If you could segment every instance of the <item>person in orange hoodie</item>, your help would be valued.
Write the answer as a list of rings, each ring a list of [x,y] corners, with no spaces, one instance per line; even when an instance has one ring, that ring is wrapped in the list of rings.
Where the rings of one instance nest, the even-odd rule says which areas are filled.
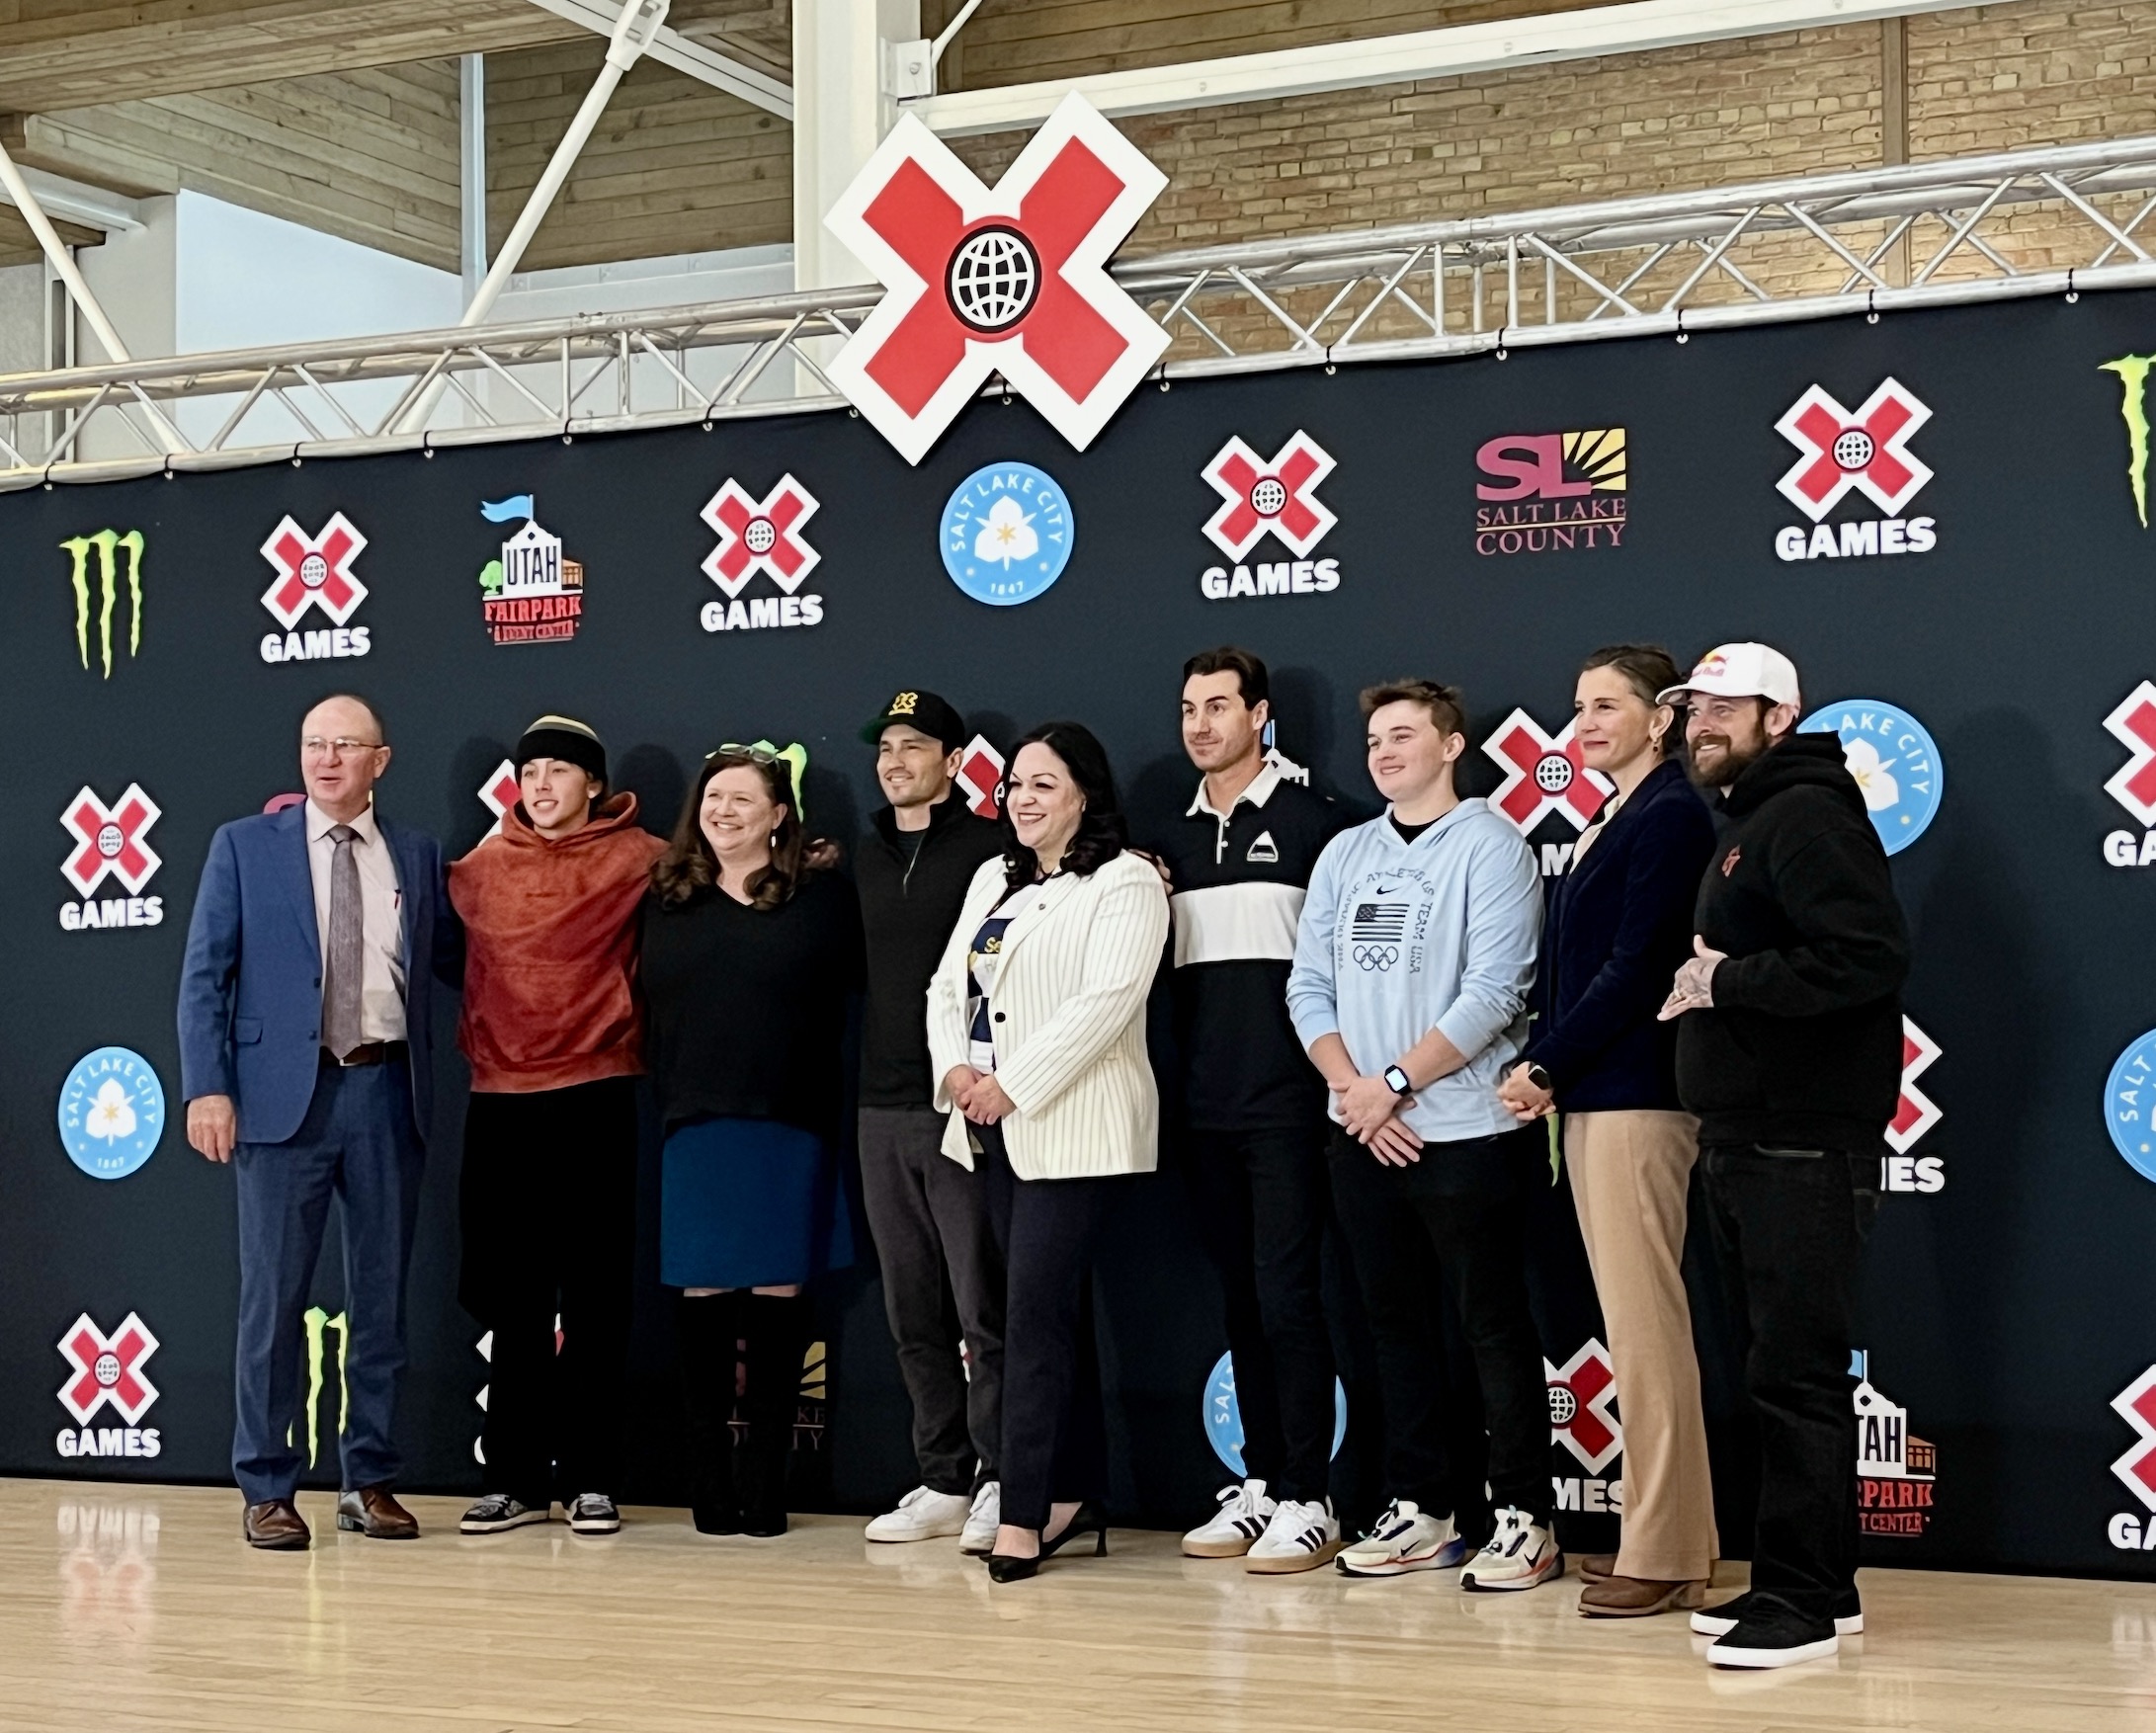
[[[461,1531],[482,1534],[548,1521],[557,1495],[576,1533],[616,1532],[621,1422],[631,1306],[637,1147],[636,1077],[642,1073],[644,1020],[637,984],[637,923],[652,865],[666,844],[638,826],[634,794],[608,794],[606,750],[590,726],[562,715],[542,715],[523,735],[514,754],[522,794],[494,834],[449,868],[450,898],[465,926],[469,950],[457,1042],[473,1070],[461,1183],[461,1302],[493,1335],[482,1452],[492,1490],[463,1515]]]

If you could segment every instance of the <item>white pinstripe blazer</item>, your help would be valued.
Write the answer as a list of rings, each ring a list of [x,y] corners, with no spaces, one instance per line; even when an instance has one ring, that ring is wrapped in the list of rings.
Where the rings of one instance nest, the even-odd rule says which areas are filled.
[[[1151,1172],[1157,1167],[1158,1097],[1145,1043],[1145,1003],[1169,929],[1168,895],[1153,865],[1126,851],[1087,876],[1051,876],[1022,903],[1006,931],[991,1008],[998,1080],[1016,1108],[1002,1122],[1013,1172],[1027,1181]],[[974,1163],[966,1122],[944,1090],[943,1078],[967,1059],[966,956],[973,934],[1006,897],[1003,860],[997,856],[979,866],[928,992],[927,1032],[936,1085],[935,1105],[950,1114],[942,1152],[970,1169]]]

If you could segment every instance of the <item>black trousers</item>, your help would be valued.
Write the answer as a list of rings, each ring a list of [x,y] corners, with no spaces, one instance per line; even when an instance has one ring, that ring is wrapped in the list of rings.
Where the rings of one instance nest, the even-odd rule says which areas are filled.
[[[975,1159],[1007,1276],[1003,1371],[1002,1434],[997,1457],[1001,1473],[1001,1522],[1037,1531],[1046,1527],[1052,1502],[1105,1496],[1108,1479],[1106,1434],[1092,1317],[1091,1266],[1101,1234],[1132,1176],[1027,1181],[1011,1172],[1000,1126],[973,1126],[983,1152]]]
[[[1446,1380],[1441,1330],[1429,1281],[1433,1271],[1453,1302],[1482,1389],[1491,1498],[1546,1525],[1552,1512],[1548,1403],[1540,1341],[1530,1308],[1525,1273],[1526,1186],[1546,1172],[1546,1131],[1538,1124],[1467,1143],[1428,1143],[1414,1165],[1392,1168],[1342,1130],[1331,1136],[1330,1167],[1334,1197],[1375,1343],[1386,1421],[1385,1470],[1389,1493],[1438,1516],[1475,1505],[1478,1489],[1460,1484],[1446,1444],[1443,1405]]]
[[[1322,1248],[1330,1207],[1324,1127],[1293,1130],[1191,1131],[1188,1135],[1201,1226],[1220,1276],[1246,1476],[1264,1480],[1276,1498],[1309,1501],[1327,1497],[1335,1418],[1335,1366],[1323,1301]]]
[[[941,1153],[946,1116],[930,1108],[862,1108],[859,1114],[859,1147],[865,1203],[879,1262],[886,1314],[913,1411],[913,1443],[924,1485],[942,1494],[969,1494],[998,1475],[1004,1343],[1004,1274],[981,1178]]]
[[[1816,1620],[1831,1617],[1835,1600],[1853,1586],[1858,1562],[1857,1433],[1850,1375],[1855,1307],[1864,1247],[1878,1206],[1879,1152],[1713,1145],[1702,1150],[1700,1166],[1710,1228],[1733,1315],[1746,1336],[1745,1382],[1758,1421],[1761,1476],[1752,1571],[1753,1588],[1774,1593]]]
[[[634,1251],[637,1121],[634,1080],[618,1078],[527,1094],[475,1094],[469,1099],[460,1193],[462,1263],[458,1292],[466,1309],[492,1332],[488,1402],[482,1437],[486,1484],[537,1508],[586,1492],[619,1493]]]

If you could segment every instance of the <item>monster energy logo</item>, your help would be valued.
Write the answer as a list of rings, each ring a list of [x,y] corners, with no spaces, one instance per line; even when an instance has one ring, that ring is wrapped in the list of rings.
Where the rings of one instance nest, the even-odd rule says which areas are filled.
[[[72,585],[75,603],[75,624],[80,660],[85,671],[90,667],[89,634],[91,607],[89,564],[91,550],[97,552],[99,599],[97,625],[104,679],[110,679],[113,663],[113,621],[119,594],[118,549],[127,551],[126,577],[130,601],[128,651],[130,658],[138,653],[142,619],[142,563],[146,540],[139,530],[122,535],[108,529],[88,536],[76,536],[59,544],[72,556]]]
[[[337,1333],[336,1365],[339,1385],[336,1435],[341,1438],[346,1430],[349,1413],[349,1393],[346,1377],[346,1362],[350,1331],[346,1312],[330,1315],[322,1307],[312,1306],[303,1314],[307,1353],[308,1389],[304,1410],[307,1432],[307,1461],[310,1468],[316,1464],[319,1451],[318,1411],[324,1385],[325,1330],[334,1329]],[[291,1444],[295,1428],[288,1428],[288,1444]]]
[[[2129,479],[2140,525],[2146,530],[2149,524],[2147,495],[2150,453],[2150,424],[2145,389],[2148,374],[2156,363],[2156,355],[2122,357],[2101,365],[2102,370],[2115,372],[2121,378],[2122,392],[2121,412],[2126,425],[2129,443]]]

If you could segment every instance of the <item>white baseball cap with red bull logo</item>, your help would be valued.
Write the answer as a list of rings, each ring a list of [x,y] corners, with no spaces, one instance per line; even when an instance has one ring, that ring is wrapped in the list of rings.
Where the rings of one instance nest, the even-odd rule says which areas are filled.
[[[1703,655],[1685,682],[1659,693],[1658,703],[1679,703],[1694,694],[1734,697],[1760,697],[1775,704],[1800,705],[1798,674],[1791,660],[1770,646],[1750,640],[1720,645]]]

